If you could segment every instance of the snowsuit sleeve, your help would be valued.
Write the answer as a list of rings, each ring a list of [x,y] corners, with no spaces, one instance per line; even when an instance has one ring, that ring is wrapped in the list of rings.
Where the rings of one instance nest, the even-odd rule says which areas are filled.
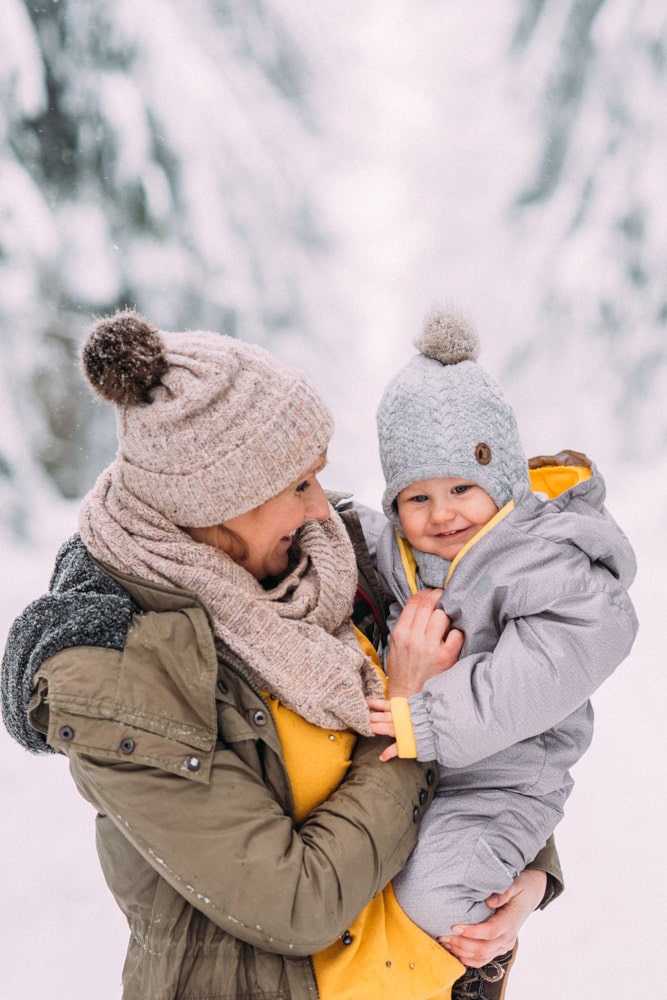
[[[626,593],[620,589],[574,586],[533,613],[507,620],[494,651],[463,656],[454,668],[426,682],[423,691],[409,699],[419,760],[437,759],[443,767],[464,767],[557,726],[584,703],[629,653],[637,630],[636,614]]]

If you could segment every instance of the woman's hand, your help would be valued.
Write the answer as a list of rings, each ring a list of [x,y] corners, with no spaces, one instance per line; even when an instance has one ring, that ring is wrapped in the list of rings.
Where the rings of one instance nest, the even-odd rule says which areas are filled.
[[[541,904],[546,888],[546,874],[542,871],[527,869],[520,873],[505,893],[490,896],[486,901],[488,906],[497,912],[483,923],[468,925],[456,925],[454,934],[438,938],[440,943],[466,966],[479,968],[511,949],[514,945],[520,928],[528,917]]]
[[[456,629],[451,629],[449,618],[442,608],[437,606],[443,593],[441,589],[428,589],[413,595],[406,604],[392,632],[387,659],[387,671],[389,682],[389,697],[407,697],[420,692],[425,682],[432,677],[452,667],[457,661],[464,639],[463,633]]]

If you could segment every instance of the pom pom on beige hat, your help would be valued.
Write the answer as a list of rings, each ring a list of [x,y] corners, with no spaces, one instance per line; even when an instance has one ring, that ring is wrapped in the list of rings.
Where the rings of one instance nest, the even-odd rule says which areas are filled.
[[[97,396],[116,405],[119,449],[112,469],[133,495],[180,527],[204,527],[220,523],[253,509],[283,490],[306,471],[327,448],[333,428],[332,414],[304,374],[281,363],[263,348],[212,332],[162,333],[135,311],[127,310],[97,322],[89,332],[81,354],[82,370]]]

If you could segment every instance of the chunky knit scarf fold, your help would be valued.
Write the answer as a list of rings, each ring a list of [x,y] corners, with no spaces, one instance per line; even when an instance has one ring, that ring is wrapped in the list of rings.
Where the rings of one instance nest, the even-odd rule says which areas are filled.
[[[370,735],[366,697],[382,695],[382,684],[373,665],[361,651],[350,619],[358,574],[353,550],[341,519],[333,510],[327,522],[308,520],[296,535],[288,575],[267,591],[249,572],[212,546],[196,542],[153,509],[145,505],[127,489],[114,465],[102,474],[80,508],[80,533],[91,555],[121,571],[155,583],[175,586],[196,594],[205,603],[212,618],[216,636],[245,662],[252,681],[309,721],[328,729],[351,729]]]

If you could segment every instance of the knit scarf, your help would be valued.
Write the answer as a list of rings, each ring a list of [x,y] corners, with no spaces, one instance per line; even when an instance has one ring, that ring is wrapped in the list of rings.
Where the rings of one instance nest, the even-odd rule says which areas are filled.
[[[128,491],[116,466],[112,465],[101,476],[81,505],[80,534],[93,557],[125,573],[159,584],[173,586],[198,595],[212,617],[216,639],[242,658],[252,683],[273,695],[305,719],[322,727],[339,730],[349,728],[370,736],[369,715],[365,698],[382,696],[382,685],[374,666],[361,651],[350,619],[357,580],[355,555],[342,520],[333,510],[327,521],[307,520],[294,538],[287,575],[271,589],[264,589],[258,580],[226,554],[206,544],[199,543]]]

